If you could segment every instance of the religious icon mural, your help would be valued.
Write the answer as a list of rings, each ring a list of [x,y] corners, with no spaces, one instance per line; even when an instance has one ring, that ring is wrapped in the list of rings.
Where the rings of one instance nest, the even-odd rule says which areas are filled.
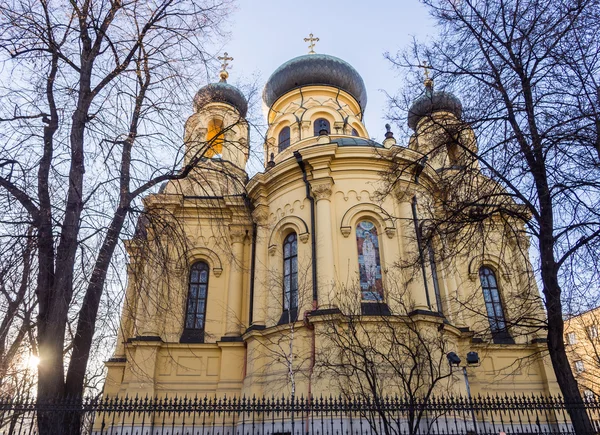
[[[383,301],[383,288],[381,270],[379,246],[376,226],[368,221],[362,221],[357,224],[356,232],[361,293],[363,301]]]

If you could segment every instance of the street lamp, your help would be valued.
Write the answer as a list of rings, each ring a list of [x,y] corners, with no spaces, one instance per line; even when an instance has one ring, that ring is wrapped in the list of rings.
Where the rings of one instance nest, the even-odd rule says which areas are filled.
[[[475,414],[472,404],[470,387],[467,370],[467,367],[472,367],[479,366],[480,360],[478,353],[473,351],[469,351],[466,356],[466,364],[462,366],[462,370],[465,382],[467,394],[471,407],[471,414],[474,430],[477,434],[477,427]],[[446,355],[452,372],[452,367],[459,367],[461,363],[461,358],[454,352],[450,352]]]

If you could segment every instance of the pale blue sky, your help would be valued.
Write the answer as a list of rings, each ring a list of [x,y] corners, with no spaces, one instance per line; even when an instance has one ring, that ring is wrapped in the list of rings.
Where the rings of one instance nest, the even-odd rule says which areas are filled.
[[[237,9],[231,16],[230,39],[223,48],[234,58],[229,82],[235,82],[237,78],[248,78],[258,74],[261,91],[270,74],[285,61],[308,52],[307,44],[302,40],[312,32],[320,40],[315,47],[315,52],[334,55],[350,63],[362,76],[367,88],[368,100],[365,116],[365,124],[371,136],[382,142],[385,131],[386,97],[382,90],[393,92],[401,86],[399,75],[384,58],[383,52],[395,52],[408,46],[413,36],[423,41],[434,32],[433,23],[422,5],[416,0],[378,1],[305,0],[296,2],[268,0],[240,0]]]

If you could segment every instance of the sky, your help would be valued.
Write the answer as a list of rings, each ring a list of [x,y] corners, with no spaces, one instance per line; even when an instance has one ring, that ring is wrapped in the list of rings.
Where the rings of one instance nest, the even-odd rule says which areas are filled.
[[[385,52],[394,53],[407,47],[414,36],[422,42],[435,31],[433,22],[422,5],[416,0],[345,0],[308,0],[293,2],[282,0],[240,0],[230,19],[230,38],[223,48],[232,58],[229,83],[235,82],[237,78],[257,77],[261,92],[268,78],[277,67],[291,58],[308,53],[308,44],[303,40],[312,33],[321,40],[316,43],[315,52],[334,55],[348,62],[359,72],[365,83],[368,95],[368,101],[365,113],[365,124],[370,136],[381,142],[384,138],[386,118],[386,98],[384,90],[393,93],[401,86],[399,75],[384,57]]]

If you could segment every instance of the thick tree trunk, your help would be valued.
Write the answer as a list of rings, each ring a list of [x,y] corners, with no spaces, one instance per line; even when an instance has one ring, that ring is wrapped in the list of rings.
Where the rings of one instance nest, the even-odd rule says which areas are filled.
[[[579,390],[577,382],[574,376],[565,350],[564,335],[564,324],[560,299],[561,292],[556,275],[551,273],[542,273],[548,314],[548,347],[553,367],[570,416],[576,433],[579,435],[595,434],[594,430]]]
[[[595,433],[576,381],[566,354],[564,339],[564,323],[562,310],[561,289],[558,280],[558,266],[555,261],[553,249],[552,232],[542,225],[540,241],[541,267],[542,280],[548,319],[548,349],[555,374],[572,421],[573,427],[577,435],[589,435]]]
[[[54,264],[43,264],[46,272],[53,270],[52,280],[44,283],[44,287],[40,287],[40,319],[38,329],[38,338],[41,361],[38,367],[38,402],[47,403],[64,400],[66,396],[64,365],[64,350],[65,332],[68,319],[68,312],[73,292],[73,272],[75,265],[81,213],[83,208],[83,184],[85,168],[84,144],[85,131],[90,103],[90,90],[92,63],[87,59],[83,51],[77,107],[72,116],[72,125],[70,135],[70,165],[66,206],[58,245],[55,250],[56,254]],[[69,428],[70,416],[66,413],[49,412],[38,414],[38,427],[40,435],[61,434],[74,433]],[[55,248],[52,244],[47,250]]]

